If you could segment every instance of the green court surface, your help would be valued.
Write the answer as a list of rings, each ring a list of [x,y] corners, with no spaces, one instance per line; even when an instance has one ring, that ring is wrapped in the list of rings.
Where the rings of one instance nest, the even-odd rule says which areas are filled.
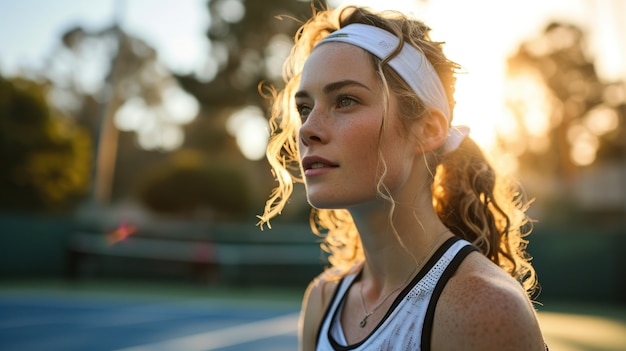
[[[103,341],[93,350],[147,350],[186,346],[186,350],[251,350],[295,350],[297,346],[297,315],[303,290],[295,289],[247,287],[230,288],[215,286],[99,281],[69,283],[61,281],[23,281],[11,283],[0,282],[0,304],[5,311],[12,311],[11,315],[0,316],[0,347],[5,350],[34,350],[36,345],[33,335],[49,346],[47,350],[79,350],[88,340],[81,342],[80,338],[89,336]],[[542,301],[543,305],[537,307],[544,335],[551,351],[626,351],[626,306],[548,301]],[[115,330],[119,339],[104,340],[99,337]],[[71,324],[67,318],[74,318]]]

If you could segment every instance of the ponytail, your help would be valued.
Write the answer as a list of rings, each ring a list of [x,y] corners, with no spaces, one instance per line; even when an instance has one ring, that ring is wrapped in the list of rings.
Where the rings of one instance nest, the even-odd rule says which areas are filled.
[[[530,221],[525,214],[527,206],[518,186],[497,173],[473,139],[467,138],[457,150],[442,156],[438,167],[433,185],[433,200],[436,212],[442,221],[454,234],[471,242],[490,260],[501,267],[520,282],[530,294],[537,286],[534,268],[529,262],[530,258],[525,250],[528,241],[523,238],[531,231]]]

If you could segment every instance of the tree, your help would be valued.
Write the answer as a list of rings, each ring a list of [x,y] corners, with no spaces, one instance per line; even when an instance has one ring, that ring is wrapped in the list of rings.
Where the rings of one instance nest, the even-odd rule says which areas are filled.
[[[626,86],[624,82],[605,82],[597,75],[594,62],[586,52],[583,31],[575,26],[563,23],[551,23],[545,29],[542,36],[522,43],[516,53],[508,61],[508,72],[512,83],[507,95],[507,101],[513,115],[518,136],[502,135],[500,141],[508,150],[516,149],[522,170],[533,169],[542,173],[556,176],[560,179],[571,180],[579,168],[597,162],[623,160],[626,147]]]
[[[46,210],[60,211],[69,209],[74,202],[88,193],[92,168],[92,144],[88,132],[76,124],[67,116],[54,109],[47,103],[46,96],[51,85],[22,78],[7,79],[0,77],[0,169],[0,207],[11,209]]]
[[[208,8],[211,20],[207,35],[210,41],[215,73],[214,77],[206,81],[190,75],[177,77],[183,87],[200,101],[204,108],[211,112],[207,115],[214,115],[219,111],[250,105],[265,107],[266,103],[259,94],[256,86],[261,82],[280,84],[280,67],[292,44],[291,38],[301,23],[310,16],[312,9],[309,1],[281,0],[257,1],[253,0],[208,0]]]
[[[192,216],[199,212],[205,212],[210,211],[214,219],[226,219],[239,218],[250,213],[250,191],[247,181],[242,173],[235,167],[224,162],[206,162],[205,157],[199,152],[188,150],[182,150],[171,155],[168,159],[153,166],[143,179],[139,192],[139,196],[143,203],[156,212]]]
[[[135,133],[139,144],[143,149],[172,150],[182,145],[184,135],[180,125],[187,123],[195,118],[198,112],[198,104],[193,98],[180,89],[176,80],[158,59],[156,50],[139,38],[127,34],[116,25],[101,30],[86,30],[81,27],[72,28],[65,32],[62,39],[63,45],[55,56],[51,58],[49,66],[56,83],[57,90],[65,92],[65,96],[71,96],[82,103],[74,104],[74,113],[79,112],[78,106],[92,115],[86,115],[87,119],[97,118],[95,136],[97,143],[96,158],[97,162],[94,184],[94,199],[101,204],[107,204],[111,197],[118,153],[119,130]],[[101,66],[102,78],[95,84],[84,79],[89,68],[98,62]],[[95,95],[99,100],[100,108],[95,111],[90,103],[89,95]]]
[[[215,158],[238,159],[250,182],[256,208],[260,211],[274,181],[268,166],[265,162],[250,162],[242,159],[233,138],[226,130],[226,124],[232,115],[245,109],[267,111],[268,103],[260,94],[258,88],[259,83],[269,84],[278,88],[282,87],[282,64],[293,44],[292,38],[298,27],[312,14],[312,1],[282,0],[208,0],[207,5],[210,17],[210,27],[206,34],[210,42],[213,74],[203,77],[191,75],[177,76],[181,86],[198,100],[202,107],[200,116],[187,127],[186,146],[207,151]],[[205,130],[210,130],[210,134],[200,133]]]
[[[506,96],[513,117],[509,132],[500,136],[500,143],[504,148],[517,156],[519,169],[527,189],[537,199],[531,209],[543,225],[557,225],[561,227],[593,226],[594,230],[623,222],[625,198],[623,194],[623,165],[626,160],[626,84],[622,81],[605,81],[597,74],[594,60],[586,51],[584,32],[578,27],[564,23],[550,23],[540,37],[523,42],[516,53],[508,61],[509,84]]]

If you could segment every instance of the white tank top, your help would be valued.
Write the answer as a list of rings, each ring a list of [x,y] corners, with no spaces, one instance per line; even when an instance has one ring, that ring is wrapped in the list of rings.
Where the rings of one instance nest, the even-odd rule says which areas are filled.
[[[363,350],[419,350],[423,351],[430,350],[430,345],[432,326],[436,304],[443,288],[465,257],[471,252],[477,250],[470,243],[457,237],[453,237],[446,241],[435,253],[407,286],[396,298],[383,318],[372,332],[362,341],[348,346],[341,327],[340,318],[346,294],[360,272],[349,275],[343,278],[336,290],[330,305],[326,312],[320,329],[318,333],[316,350],[320,351]]]

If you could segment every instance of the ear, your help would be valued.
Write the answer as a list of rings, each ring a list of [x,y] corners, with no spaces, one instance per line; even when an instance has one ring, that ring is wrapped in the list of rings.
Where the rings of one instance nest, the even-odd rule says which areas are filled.
[[[448,131],[448,121],[444,114],[438,109],[427,109],[425,116],[415,123],[412,128],[413,130],[413,134],[416,138],[416,146],[415,151],[420,154],[429,152],[435,150],[443,145],[447,139]]]

